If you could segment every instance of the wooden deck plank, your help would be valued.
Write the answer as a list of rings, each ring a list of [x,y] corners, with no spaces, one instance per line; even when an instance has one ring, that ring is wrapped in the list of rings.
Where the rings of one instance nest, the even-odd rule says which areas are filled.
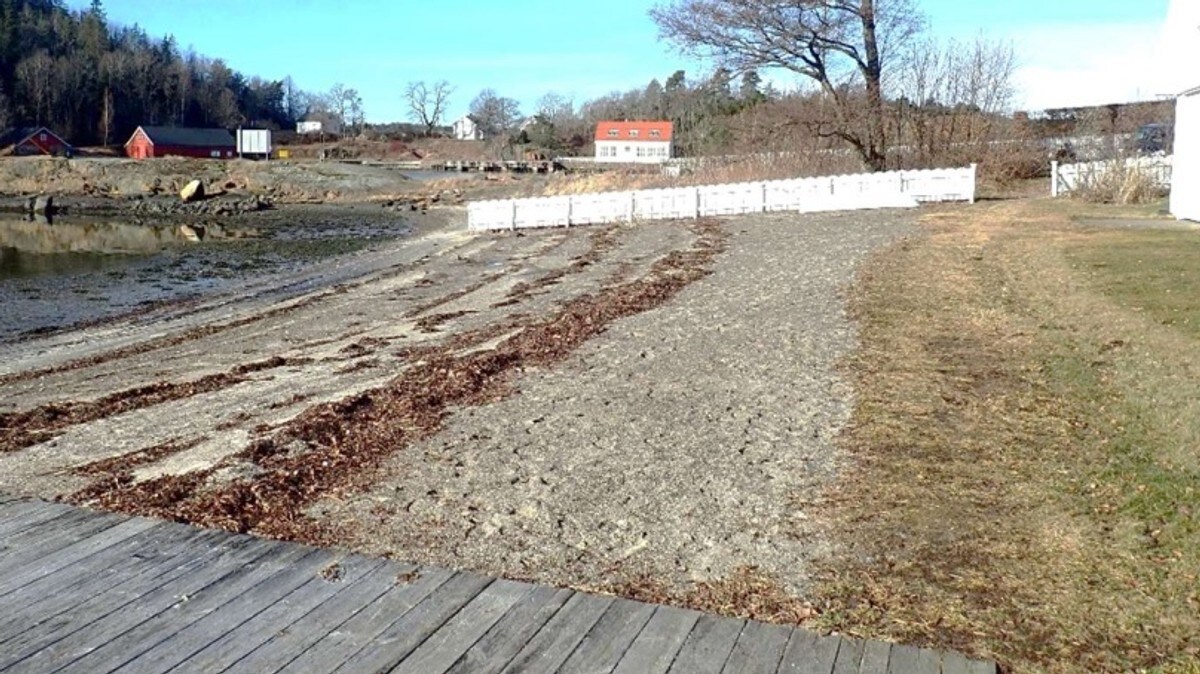
[[[168,669],[147,666],[152,658],[141,659],[151,650],[162,645],[172,653],[168,657],[179,655],[184,659],[246,619],[245,613],[225,613],[220,619],[230,621],[226,626],[208,620],[230,604],[241,600],[240,606],[245,607],[254,603],[275,601],[278,597],[272,590],[282,577],[285,584],[291,581],[293,589],[304,582],[297,577],[315,575],[321,562],[328,560],[329,556],[306,547],[268,544],[265,555],[244,565],[232,568],[230,573],[167,606],[161,612],[114,636],[97,643],[87,654],[60,670],[60,674],[96,674],[113,671],[128,664],[128,671],[159,672]],[[190,629],[203,621],[198,629]],[[215,636],[212,627],[219,631]]]
[[[9,500],[0,503],[0,525],[21,515],[32,511],[42,506],[48,505],[49,503],[33,499],[27,499],[10,497]],[[57,504],[61,507],[55,510],[71,509],[71,506]]]
[[[734,672],[779,672],[799,674],[996,674],[996,664],[970,660],[957,654],[834,637],[798,630],[432,568],[408,578],[415,567],[352,556],[345,563],[340,581],[327,580],[318,572],[335,557],[335,553],[221,532],[201,531],[180,525],[99,513],[0,494],[0,547],[0,603],[16,609],[0,611],[0,670],[153,674],[161,672],[379,672],[449,674],[516,672],[612,672],[619,674]]]
[[[480,593],[390,672],[388,674],[443,674],[519,602],[536,588],[528,584],[498,579]]]
[[[564,674],[583,674],[589,672],[609,672],[616,667],[625,653],[653,616],[654,607],[648,604],[617,598],[558,671]]]
[[[704,615],[697,622],[684,644],[671,667],[668,671],[673,674],[693,674],[718,673],[722,671],[745,625],[745,621],[728,619],[710,615]]]
[[[386,564],[363,580],[343,588],[315,610],[299,619],[238,661],[227,670],[227,674],[242,672],[249,674],[259,674],[278,671],[284,666],[308,653],[314,645],[337,633],[343,625],[363,611],[368,609],[380,598],[396,586],[398,574],[412,572],[417,567]],[[438,585],[449,576],[450,571],[433,579]],[[411,586],[421,582],[419,577]]]
[[[574,593],[569,590],[535,585],[531,592],[515,605],[477,642],[449,668],[447,674],[498,674],[560,609]]]
[[[0,555],[8,547],[7,542],[9,538],[17,534],[30,530],[47,521],[64,516],[72,511],[72,507],[56,504],[45,504],[38,502],[22,502],[11,504],[10,508],[0,516]]]
[[[214,532],[198,532],[181,527],[181,535],[170,545],[163,543],[154,547],[143,547],[139,553],[128,556],[125,563],[117,565],[56,591],[28,595],[21,601],[13,604],[22,607],[13,615],[0,617],[0,645],[18,634],[29,631],[47,621],[56,619],[62,612],[69,611],[78,619],[87,614],[96,597],[103,594],[115,601],[116,594],[150,578],[154,578],[198,557],[196,543],[205,539],[215,541],[220,537]],[[37,590],[37,585],[26,585],[20,592]]]
[[[891,650],[891,644],[879,641],[869,641],[865,643],[861,665],[859,670],[860,674],[887,674]]]
[[[389,671],[406,658],[428,638],[488,587],[498,581],[489,577],[460,572],[411,609],[389,625],[363,648],[349,657],[336,671],[351,674],[366,672]]]
[[[457,588],[462,584],[458,577],[466,575],[439,569],[422,569],[420,578],[408,585],[395,585],[344,623],[324,636],[301,655],[278,671],[282,673],[305,672],[331,672],[337,670],[349,659],[368,647],[376,646],[384,640],[386,632],[394,623],[432,595],[439,593],[448,585]]]
[[[51,506],[56,504],[39,504],[35,507],[49,514],[54,513],[52,518],[39,521],[19,531],[12,532],[0,539],[0,549],[6,554],[17,554],[28,553],[41,546],[45,546],[67,537],[73,532],[86,531],[113,526],[123,520],[122,516],[107,514],[98,514],[68,507],[64,510]]]
[[[627,651],[614,671],[614,674],[663,674],[667,672],[691,631],[702,614],[695,611],[660,606]]]
[[[565,604],[517,654],[501,672],[507,673],[536,674],[549,674],[556,671],[575,649],[612,603],[612,598],[591,596],[575,592]]]
[[[822,636],[806,630],[796,629],[791,635],[779,668],[779,674],[832,674],[841,641],[839,637]]]
[[[365,558],[356,555],[337,560],[338,574],[327,578],[320,574],[308,579],[306,583],[278,601],[266,607],[251,619],[212,642],[174,669],[180,671],[221,672],[261,646],[277,634],[290,629],[294,623],[318,609],[328,600],[339,592],[380,572],[386,566],[382,560]],[[394,574],[388,572],[389,577],[394,579]]]
[[[865,644],[862,640],[846,637],[842,637],[834,663],[833,674],[858,674],[861,665]]]
[[[151,547],[150,541],[156,539],[155,532],[175,529],[166,523],[159,523],[156,527],[130,537],[111,546],[97,551],[51,573],[41,575],[4,596],[4,601],[18,606],[28,606],[57,594],[85,595],[89,586],[98,587],[97,577],[107,576],[118,571],[113,567],[124,567],[158,556],[157,547]]]
[[[995,663],[971,660],[961,654],[953,652],[942,653],[942,674],[997,674],[997,667]]]
[[[914,647],[903,645],[894,645],[891,650],[891,655],[888,668],[888,674],[940,674],[940,661],[936,660],[931,663],[928,659],[922,657],[922,651]]]
[[[729,674],[776,674],[792,631],[792,628],[758,623],[749,623],[742,631],[722,671]]]
[[[115,519],[115,526],[108,527],[59,550],[53,555],[29,562],[20,570],[9,570],[0,581],[0,602],[7,595],[40,578],[48,576],[77,562],[99,553],[159,525],[156,521],[138,518],[125,520]]]
[[[23,560],[50,553],[59,547],[67,545],[74,541],[76,532],[86,532],[110,526],[106,520],[98,521],[88,514],[77,510],[68,509],[57,513],[51,517],[33,522],[19,531],[14,531],[0,538],[0,563],[9,567],[18,566]]]
[[[16,526],[27,526],[26,521],[35,517],[44,522],[50,519],[61,517],[68,514],[86,516],[89,511],[65,504],[33,500],[27,500],[8,504],[5,508],[5,513],[0,519],[0,537],[4,537],[14,534]]]
[[[160,576],[129,584],[95,596],[84,607],[64,613],[59,617],[5,643],[4,653],[0,655],[0,671],[8,658],[23,660],[22,667],[52,671],[86,654],[89,649],[119,635],[128,629],[174,605],[182,597],[187,596],[218,580],[243,564],[251,562],[270,550],[269,544],[251,540],[237,540],[235,545],[217,538],[207,554],[198,549],[194,558],[177,565]]]

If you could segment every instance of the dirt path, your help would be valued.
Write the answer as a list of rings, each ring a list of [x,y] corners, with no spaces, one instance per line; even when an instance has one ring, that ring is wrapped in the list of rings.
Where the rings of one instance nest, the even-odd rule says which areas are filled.
[[[810,561],[830,546],[808,525],[805,505],[834,473],[840,460],[831,440],[847,419],[853,395],[833,367],[855,344],[840,295],[864,256],[910,229],[910,213],[748,217],[723,224],[682,222],[474,237],[441,228],[323,268],[308,286],[293,278],[225,300],[4,347],[0,394],[0,489],[282,537],[339,544],[420,561],[574,586],[616,588],[652,579],[663,592],[677,593],[695,582],[721,581],[753,565],[790,593],[808,586]]]

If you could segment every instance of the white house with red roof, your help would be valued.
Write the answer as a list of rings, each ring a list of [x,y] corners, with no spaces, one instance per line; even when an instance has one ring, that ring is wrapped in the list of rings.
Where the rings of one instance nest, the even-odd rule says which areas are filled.
[[[600,121],[597,126],[595,138],[595,161],[599,163],[640,163],[651,164],[664,162],[672,157],[673,122],[668,121]]]

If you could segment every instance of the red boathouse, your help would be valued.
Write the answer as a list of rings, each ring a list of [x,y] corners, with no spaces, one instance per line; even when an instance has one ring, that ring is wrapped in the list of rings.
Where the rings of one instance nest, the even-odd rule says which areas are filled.
[[[232,134],[224,129],[203,129],[197,128],[140,126],[125,145],[126,156],[137,159],[142,159],[171,156],[202,158],[229,159],[236,156],[236,143]]]
[[[21,156],[41,155],[62,156],[71,156],[73,149],[71,145],[47,128],[43,127],[29,127],[16,129],[0,134],[0,149],[6,154]]]

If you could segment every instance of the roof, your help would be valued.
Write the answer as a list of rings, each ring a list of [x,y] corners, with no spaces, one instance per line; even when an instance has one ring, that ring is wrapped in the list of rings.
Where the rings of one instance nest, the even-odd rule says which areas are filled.
[[[0,147],[6,147],[18,144],[28,139],[41,132],[47,133],[53,136],[60,142],[69,147],[69,144],[57,134],[43,126],[33,126],[10,129],[0,134]]]
[[[1197,95],[1200,94],[1200,86],[1183,91],[1179,95],[1180,97]]]
[[[673,134],[673,123],[669,121],[601,121],[597,125],[595,140],[622,140],[635,142],[642,141],[670,141]]]
[[[151,144],[180,147],[211,147],[236,148],[236,143],[234,137],[227,129],[210,129],[179,127],[142,126],[138,128],[151,140]]]

